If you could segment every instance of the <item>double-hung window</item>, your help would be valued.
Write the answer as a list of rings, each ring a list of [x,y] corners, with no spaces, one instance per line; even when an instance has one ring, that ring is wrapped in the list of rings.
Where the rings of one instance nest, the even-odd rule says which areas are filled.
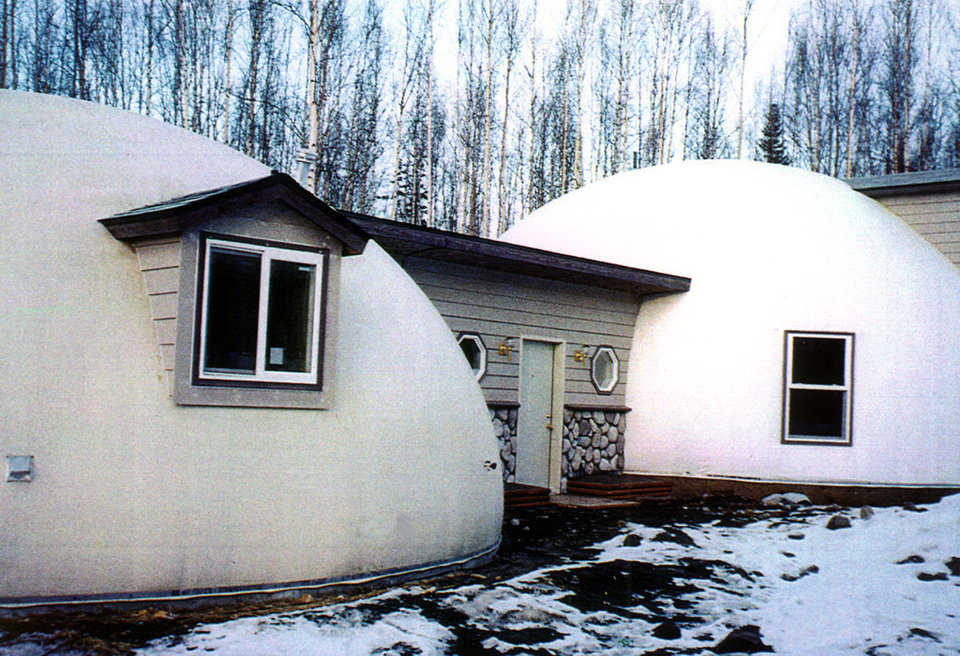
[[[850,445],[852,441],[852,410],[854,335],[850,333],[823,333],[787,331],[785,335],[785,367],[783,425],[782,442],[790,443]]]
[[[321,387],[325,251],[265,241],[201,235],[197,333],[194,363],[194,384],[251,387]]]

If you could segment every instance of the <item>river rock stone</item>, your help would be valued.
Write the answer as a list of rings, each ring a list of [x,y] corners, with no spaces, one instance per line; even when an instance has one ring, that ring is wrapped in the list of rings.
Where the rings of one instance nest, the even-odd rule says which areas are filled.
[[[616,424],[618,417],[618,413],[614,411],[605,411],[604,416],[606,423],[611,424]]]
[[[592,438],[588,435],[581,435],[579,439],[579,446],[586,448],[592,446]]]
[[[599,425],[605,423],[605,419],[604,414],[602,411],[597,410],[592,413],[592,417],[595,423]]]
[[[655,626],[652,632],[655,637],[665,640],[674,640],[681,637],[681,632],[678,626],[674,622],[667,620]]]
[[[502,421],[507,421],[509,416],[509,410],[506,408],[498,408],[496,411],[496,417]]]
[[[614,471],[615,465],[608,460],[604,459],[601,459],[598,464],[597,467],[600,471],[605,472]]]
[[[571,471],[575,472],[579,472],[581,468],[582,462],[582,456],[579,448],[574,451],[573,459],[572,457],[571,461],[570,466]]]
[[[584,466],[584,471],[587,476],[592,475],[595,470],[594,462],[588,460]]]
[[[602,454],[607,458],[613,458],[618,455],[618,445],[610,443],[606,448]]]
[[[828,522],[826,528],[833,530],[851,527],[851,522],[848,517],[841,515],[833,515]]]
[[[674,543],[683,546],[696,548],[698,546],[692,538],[682,530],[674,528],[665,528],[653,537],[651,541],[665,543]]]
[[[581,420],[579,423],[579,433],[582,435],[588,435],[592,432],[590,424],[588,420]]]
[[[774,652],[773,648],[763,642],[759,627],[755,625],[746,625],[735,629],[728,634],[724,639],[713,648],[714,652],[719,654],[736,653],[745,653]]]
[[[629,533],[624,539],[621,546],[628,547],[634,547],[639,546],[642,542],[642,538],[640,535],[633,533]]]
[[[573,418],[573,413],[571,410],[565,409],[564,412],[564,418],[563,420],[565,424],[570,423]]]

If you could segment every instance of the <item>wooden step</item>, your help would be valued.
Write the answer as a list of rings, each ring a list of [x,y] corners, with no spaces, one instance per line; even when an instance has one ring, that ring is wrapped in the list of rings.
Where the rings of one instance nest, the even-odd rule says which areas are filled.
[[[668,481],[651,477],[623,474],[601,474],[568,481],[567,492],[571,494],[600,497],[610,499],[640,499],[661,498],[669,496],[672,492],[672,484]]]
[[[504,504],[506,508],[522,508],[543,506],[550,504],[550,491],[546,488],[522,484],[512,483],[506,483],[504,490]]]

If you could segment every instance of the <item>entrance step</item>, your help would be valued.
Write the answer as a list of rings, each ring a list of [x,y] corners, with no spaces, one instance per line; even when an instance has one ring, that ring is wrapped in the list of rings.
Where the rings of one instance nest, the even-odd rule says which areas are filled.
[[[504,506],[511,509],[544,506],[550,504],[550,490],[546,488],[523,484],[515,483],[505,483],[504,488]]]
[[[669,480],[646,476],[626,474],[597,474],[567,481],[567,493],[573,495],[591,496],[609,499],[622,499],[626,500],[663,498],[672,495],[672,484]]]

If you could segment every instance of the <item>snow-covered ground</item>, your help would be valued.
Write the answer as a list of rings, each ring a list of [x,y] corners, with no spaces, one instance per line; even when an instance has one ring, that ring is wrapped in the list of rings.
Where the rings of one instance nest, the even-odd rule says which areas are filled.
[[[512,578],[442,589],[407,586],[354,602],[196,626],[186,634],[158,639],[137,651],[141,654],[299,655],[526,654],[702,654],[762,650],[791,655],[960,654],[960,499],[959,495],[919,508],[880,508],[864,519],[860,509],[799,508],[722,516],[703,523],[679,521],[653,526],[626,522],[615,536],[576,554],[575,558]],[[849,527],[828,530],[827,523],[837,514],[850,518]],[[35,645],[24,642],[9,652],[28,654]]]
[[[740,526],[724,526],[721,519],[705,525],[650,527],[629,523],[618,536],[597,545],[593,558],[541,569],[497,584],[478,584],[437,593],[416,588],[394,590],[375,598],[311,611],[250,618],[199,627],[183,638],[160,640],[142,650],[141,654],[189,653],[200,650],[222,654],[441,654],[480,653],[636,654],[665,648],[664,653],[708,653],[737,627],[754,626],[754,649],[766,644],[776,652],[790,655],[869,654],[960,654],[960,495],[926,506],[926,512],[896,508],[877,509],[872,517],[861,519],[858,508],[840,512],[851,519],[850,528],[827,529],[828,519],[838,513],[817,509],[799,512],[789,521],[772,516]]]

